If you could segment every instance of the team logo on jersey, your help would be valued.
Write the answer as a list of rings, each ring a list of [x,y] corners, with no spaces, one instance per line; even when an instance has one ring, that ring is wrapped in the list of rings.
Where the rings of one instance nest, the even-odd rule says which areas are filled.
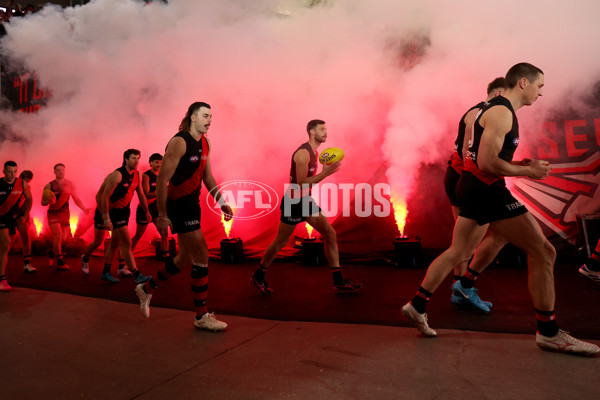
[[[198,155],[193,155],[189,157],[189,161],[192,162],[198,162],[200,158]]]
[[[516,148],[518,146],[519,142],[519,137],[518,137],[513,140],[513,144]]]

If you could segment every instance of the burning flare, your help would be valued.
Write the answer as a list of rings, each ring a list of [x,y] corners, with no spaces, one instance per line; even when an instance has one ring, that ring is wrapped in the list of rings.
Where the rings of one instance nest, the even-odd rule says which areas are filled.
[[[233,218],[228,221],[225,220],[225,216],[223,213],[221,216],[221,221],[223,225],[226,235],[227,239],[231,238],[230,237],[230,232],[232,227],[233,219]]]
[[[75,237],[75,231],[76,233],[79,217],[77,216],[71,216],[69,221],[70,225],[71,236],[74,237]]]
[[[43,227],[43,223],[40,217],[34,217],[33,219],[35,227],[37,237],[39,238],[41,234]]]
[[[406,220],[408,212],[406,199],[397,194],[392,192],[390,196],[390,200],[392,204],[394,211],[394,215],[397,226],[400,233],[400,236],[404,236],[404,229],[406,224]]]
[[[308,235],[309,238],[312,239],[312,233],[314,229],[307,221],[305,224]]]

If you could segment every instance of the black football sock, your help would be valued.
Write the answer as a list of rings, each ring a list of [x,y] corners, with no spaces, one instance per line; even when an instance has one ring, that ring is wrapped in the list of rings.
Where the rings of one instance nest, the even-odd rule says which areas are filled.
[[[420,287],[415,295],[411,301],[411,303],[418,312],[422,314],[426,312],[426,308],[432,294],[432,293],[426,290],[422,287]]]

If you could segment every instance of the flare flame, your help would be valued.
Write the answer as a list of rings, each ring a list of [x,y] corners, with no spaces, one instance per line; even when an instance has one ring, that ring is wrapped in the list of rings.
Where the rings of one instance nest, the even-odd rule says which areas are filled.
[[[71,216],[69,221],[70,225],[71,236],[74,237],[77,228],[79,217],[77,216]]]
[[[230,237],[230,232],[232,228],[233,218],[228,221],[225,220],[225,216],[223,213],[221,216],[221,222],[223,225],[226,235],[227,239],[231,238]]]
[[[37,237],[39,238],[41,234],[43,227],[43,223],[40,217],[34,217],[33,219],[35,227]]]
[[[312,233],[314,229],[309,223],[305,223],[306,228],[309,238],[313,239],[312,238]]]
[[[393,192],[392,191],[390,198],[394,211],[394,215],[395,219],[400,235],[400,236],[404,236],[404,231],[406,223],[406,220],[408,212],[407,207],[407,203],[405,198]]]

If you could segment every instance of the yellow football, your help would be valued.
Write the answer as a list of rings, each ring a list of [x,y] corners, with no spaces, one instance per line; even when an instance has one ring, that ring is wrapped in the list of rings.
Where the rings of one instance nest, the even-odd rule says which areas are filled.
[[[43,190],[43,192],[41,202],[42,205],[44,206],[55,203],[56,202],[56,198],[55,194],[51,189],[47,188]]]
[[[325,165],[328,165],[338,161],[341,161],[344,157],[344,152],[341,148],[331,147],[324,150],[319,156],[319,162]]]

